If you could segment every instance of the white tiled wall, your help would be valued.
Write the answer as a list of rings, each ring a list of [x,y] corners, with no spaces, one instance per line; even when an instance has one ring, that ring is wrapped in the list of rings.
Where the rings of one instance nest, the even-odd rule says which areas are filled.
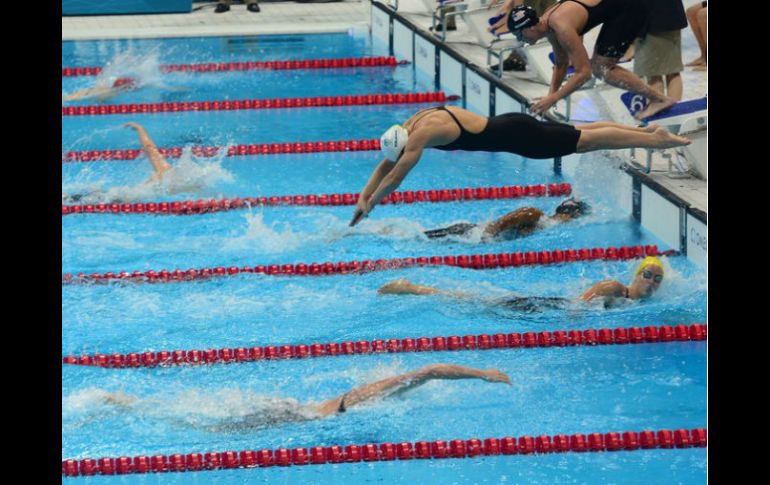
[[[641,203],[641,224],[652,232],[667,245],[675,249],[679,249],[680,245],[680,208],[667,200],[646,186],[642,184]]]
[[[688,214],[687,217],[687,255],[688,259],[703,267],[707,267],[707,247],[708,239],[707,226],[695,218]]]
[[[441,89],[446,92],[447,95],[453,94],[458,95],[462,95],[463,76],[464,72],[463,65],[447,54],[442,51],[440,54],[440,81]]]
[[[413,62],[413,54],[414,34],[411,29],[396,19],[393,19],[393,44],[394,56],[399,60],[408,60],[409,62]]]
[[[435,45],[419,35],[415,34],[415,65],[416,69],[424,74],[431,79],[435,79]]]
[[[489,108],[490,86],[488,81],[470,69],[466,69],[466,93],[467,107],[480,114],[485,116],[489,116]]]

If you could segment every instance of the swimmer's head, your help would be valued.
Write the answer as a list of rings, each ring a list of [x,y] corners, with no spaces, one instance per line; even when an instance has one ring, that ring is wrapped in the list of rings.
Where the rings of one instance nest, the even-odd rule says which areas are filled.
[[[391,126],[380,138],[380,143],[382,154],[389,160],[396,162],[406,146],[408,139],[408,132],[400,125],[396,124]]]
[[[524,5],[520,5],[512,9],[507,20],[507,26],[509,31],[515,35],[520,42],[523,40],[522,35],[522,31],[537,24],[540,21],[538,15],[534,8]]]
[[[664,274],[664,269],[660,260],[653,256],[648,256],[641,262],[637,268],[634,280],[631,286],[634,293],[644,297],[649,297],[659,287],[663,280]]]
[[[131,89],[136,88],[137,83],[134,78],[126,77],[119,77],[113,82],[112,87],[116,88]]]
[[[583,201],[576,200],[573,196],[562,202],[555,210],[555,215],[565,215],[571,218],[576,218],[590,213],[591,209],[590,205]]]

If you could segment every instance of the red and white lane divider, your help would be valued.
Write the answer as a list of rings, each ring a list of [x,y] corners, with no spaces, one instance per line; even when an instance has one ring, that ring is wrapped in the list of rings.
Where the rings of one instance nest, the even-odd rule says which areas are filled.
[[[324,344],[270,345],[259,347],[245,347],[199,350],[185,350],[84,355],[78,357],[71,355],[63,357],[62,364],[93,366],[109,368],[126,368],[237,363],[277,359],[297,359],[313,357],[328,357],[344,355],[383,353],[430,352],[500,349],[633,344],[680,341],[702,341],[707,339],[707,324],[670,325],[641,327],[546,331],[539,332],[484,334],[476,335],[427,337],[396,339],[383,339],[337,342]]]
[[[186,215],[220,212],[258,206],[279,206],[283,205],[304,206],[351,206],[357,203],[360,194],[346,193],[338,194],[272,196],[237,198],[232,199],[164,202],[69,205],[62,205],[62,216],[72,214],[163,214]],[[521,186],[512,186],[440,189],[394,192],[380,202],[381,205],[406,203],[467,201],[472,200],[486,200],[509,199],[524,197],[562,196],[571,194],[571,185],[567,183],[557,184]]]
[[[390,93],[379,94],[323,96],[299,98],[253,99],[236,100],[147,103],[115,104],[79,106],[68,106],[62,107],[62,116],[104,115],[121,114],[148,114],[170,112],[209,111],[225,111],[255,109],[326,107],[369,105],[400,104],[431,103],[460,99],[457,95],[446,96],[442,90],[438,92],[403,93],[394,94]]]
[[[266,155],[281,154],[359,151],[380,150],[380,139],[364,139],[359,140],[322,141],[308,142],[295,142],[230,145],[226,147],[218,146],[195,146],[191,148],[191,153],[197,156],[210,157],[216,156],[220,150],[227,148],[226,156]],[[143,149],[110,149],[104,150],[68,151],[62,158],[62,163],[71,162],[82,162],[112,160],[133,160],[143,153]],[[166,158],[179,158],[183,152],[183,147],[174,147],[170,148],[159,148],[159,152]]]
[[[165,455],[108,457],[97,459],[88,458],[79,460],[69,459],[62,461],[62,475],[69,477],[80,476],[167,472],[189,472],[219,469],[248,468],[278,466],[293,466],[385,461],[421,459],[468,458],[495,455],[518,455],[576,452],[633,451],[644,449],[681,449],[707,446],[707,430],[703,428],[687,429],[681,428],[674,430],[669,429],[601,433],[544,435],[479,439],[462,439],[390,443],[338,446],[323,446],[216,452]]]
[[[428,256],[400,258],[342,262],[282,264],[237,267],[193,268],[186,270],[177,269],[173,271],[161,270],[135,271],[131,273],[127,271],[85,274],[81,272],[74,276],[69,273],[62,274],[62,284],[85,283],[107,283],[114,281],[161,283],[200,280],[248,273],[276,276],[318,276],[336,274],[359,274],[369,272],[405,268],[416,266],[454,266],[473,269],[489,269],[530,265],[542,265],[597,260],[611,261],[643,258],[647,256],[665,255],[670,256],[679,254],[673,250],[658,252],[656,245],[600,248],[589,248],[531,252],[475,254],[471,255]]]
[[[186,72],[199,73],[262,70],[326,69],[337,68],[372,67],[393,66],[409,64],[406,60],[397,61],[394,56],[378,56],[376,57],[329,58],[298,60],[278,60],[186,64],[166,64],[160,66],[160,72]],[[62,71],[62,77],[89,76],[97,76],[104,70],[100,67],[64,67]]]

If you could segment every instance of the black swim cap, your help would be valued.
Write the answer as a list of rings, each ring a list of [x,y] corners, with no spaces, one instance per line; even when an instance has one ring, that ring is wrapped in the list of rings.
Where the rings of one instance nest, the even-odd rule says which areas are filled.
[[[555,214],[566,214],[572,217],[576,217],[584,215],[590,213],[591,209],[589,205],[585,202],[576,200],[575,198],[569,198],[562,202],[555,210]]]
[[[520,31],[521,30],[533,26],[539,22],[539,18],[537,13],[531,6],[521,5],[512,9],[507,20],[507,26],[510,32]]]

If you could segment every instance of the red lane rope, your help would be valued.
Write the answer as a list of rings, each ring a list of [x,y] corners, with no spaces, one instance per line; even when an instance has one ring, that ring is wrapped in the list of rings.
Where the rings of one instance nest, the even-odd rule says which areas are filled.
[[[397,339],[382,339],[338,342],[289,345],[270,345],[259,347],[247,347],[195,350],[184,350],[83,355],[78,357],[71,355],[63,357],[62,364],[119,368],[238,363],[263,360],[300,358],[379,353],[432,352],[498,349],[634,344],[679,341],[707,341],[707,324],[678,325],[672,326],[666,325],[660,326],[607,328],[580,330],[564,330],[520,333],[425,337]]]
[[[298,98],[250,99],[238,100],[142,103],[77,106],[68,106],[62,107],[62,116],[102,115],[143,113],[148,114],[167,112],[210,111],[227,111],[252,109],[297,108],[337,106],[429,103],[460,99],[457,95],[446,96],[442,90],[437,92],[403,93],[394,94],[390,93],[380,94],[324,96]]]
[[[198,73],[260,70],[280,70],[315,69],[394,66],[408,64],[406,60],[396,61],[395,56],[380,57],[335,58],[310,59],[302,60],[279,60],[211,63],[183,64],[167,64],[159,66],[162,72],[191,72]],[[102,72],[102,67],[64,67],[62,71],[62,77],[89,76],[96,76]]]
[[[111,272],[86,274],[81,272],[74,276],[68,273],[62,274],[62,284],[83,283],[107,283],[113,280],[136,282],[163,283],[198,280],[248,273],[278,276],[319,276],[333,274],[355,274],[417,266],[452,266],[475,269],[489,269],[527,265],[541,265],[596,260],[610,261],[642,258],[646,256],[667,255],[677,254],[672,251],[658,252],[657,245],[592,248],[507,253],[417,257],[341,262],[335,264],[331,262],[317,263],[279,264],[237,267],[193,268],[186,270],[177,269],[173,271],[163,270],[157,271],[153,270],[115,273]]]
[[[123,456],[116,458],[107,457],[98,459],[86,458],[81,460],[67,459],[62,461],[62,475],[70,477],[77,476],[165,472],[192,472],[205,470],[317,464],[329,464],[420,459],[471,458],[483,455],[501,455],[577,452],[630,451],[644,449],[663,449],[707,447],[707,430],[703,428],[687,429],[681,428],[674,430],[669,429],[601,433],[544,435],[479,439],[462,439],[390,443],[338,446],[322,446],[234,451],[144,456]]]
[[[62,205],[62,216],[72,214],[125,214],[138,213],[186,215],[225,211],[258,206],[276,206],[283,205],[306,206],[351,206],[357,203],[360,194],[345,193],[338,194],[270,196],[212,200],[135,203],[88,204],[82,205]],[[571,185],[567,183],[557,184],[553,183],[523,186],[512,186],[442,189],[394,192],[380,202],[381,205],[405,203],[436,202],[451,202],[456,201],[510,199],[524,197],[558,196],[571,194]]]
[[[364,139],[362,140],[350,140],[328,141],[245,144],[231,145],[226,147],[218,146],[195,146],[190,149],[195,156],[213,157],[222,149],[227,148],[226,156],[266,155],[279,154],[354,151],[368,151],[380,149],[380,139]],[[107,150],[68,151],[62,158],[62,163],[71,162],[84,162],[106,160],[135,160],[144,150],[142,149],[115,149]],[[166,158],[179,158],[183,152],[183,147],[173,147],[169,148],[159,148],[159,152]]]

